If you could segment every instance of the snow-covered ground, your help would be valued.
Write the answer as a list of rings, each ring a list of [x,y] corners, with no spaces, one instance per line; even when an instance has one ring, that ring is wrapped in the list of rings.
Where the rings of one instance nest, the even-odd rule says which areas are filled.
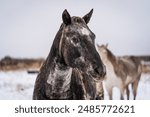
[[[34,84],[37,74],[29,74],[25,71],[18,71],[14,72],[10,71],[11,72],[0,72],[0,100],[31,100],[32,98],[32,96]],[[137,99],[140,100],[150,100],[150,74],[143,74],[140,81],[138,89]],[[116,88],[114,88],[113,93],[114,93],[113,98],[115,99],[119,99],[120,95],[119,90]],[[105,94],[105,99],[108,99],[108,96],[106,91]],[[132,94],[131,97],[132,98],[133,98]],[[131,91],[131,88],[130,89]]]
[[[33,89],[36,76],[38,75],[36,74],[29,74],[25,71],[18,71],[14,72],[0,72],[0,99],[3,100],[1,99],[8,100],[31,100],[32,98]]]

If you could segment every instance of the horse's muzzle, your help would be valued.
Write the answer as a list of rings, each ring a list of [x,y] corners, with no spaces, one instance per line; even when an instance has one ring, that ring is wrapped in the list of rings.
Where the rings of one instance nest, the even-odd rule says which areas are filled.
[[[106,69],[105,65],[102,65],[102,69],[101,67],[97,67],[93,70],[99,75],[101,76],[99,77],[104,77],[106,74]]]
[[[95,78],[93,79],[97,81],[98,80],[103,80],[105,75],[106,75],[106,69],[105,65],[101,65],[103,66],[101,67],[98,66],[94,68],[94,72],[92,76]]]

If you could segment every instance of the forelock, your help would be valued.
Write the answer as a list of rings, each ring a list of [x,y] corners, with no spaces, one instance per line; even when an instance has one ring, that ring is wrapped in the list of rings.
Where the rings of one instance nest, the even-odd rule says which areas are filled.
[[[85,23],[85,22],[82,18],[78,17],[74,17],[76,16],[72,17],[72,23],[86,24]]]
[[[82,18],[78,17],[72,17],[72,24],[71,24],[67,26],[66,27],[64,31],[66,37],[70,37],[74,36],[78,37],[79,36],[87,36],[87,37],[91,43],[94,41],[90,40],[95,38],[95,34],[90,30],[85,22]]]

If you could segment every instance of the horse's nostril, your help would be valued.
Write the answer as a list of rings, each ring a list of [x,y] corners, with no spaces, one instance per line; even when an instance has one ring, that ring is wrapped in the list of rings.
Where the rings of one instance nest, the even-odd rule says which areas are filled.
[[[95,72],[99,74],[101,74],[102,70],[98,67],[96,69],[95,67]]]
[[[102,69],[101,67],[97,67],[94,69],[96,73],[97,73],[102,77],[104,77],[106,74],[106,67],[103,65]]]

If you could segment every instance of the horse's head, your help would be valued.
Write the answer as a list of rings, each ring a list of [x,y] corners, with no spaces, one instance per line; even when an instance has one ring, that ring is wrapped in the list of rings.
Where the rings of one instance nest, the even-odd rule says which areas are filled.
[[[77,68],[81,70],[83,72],[85,72],[92,76],[96,80],[100,80],[105,74],[105,66],[104,66],[98,53],[96,50],[95,45],[95,34],[91,31],[87,25],[90,20],[91,17],[93,12],[93,8],[90,12],[83,17],[82,18],[78,17],[71,17],[67,11],[67,10],[64,11],[62,15],[63,22],[62,27],[63,25],[62,35],[60,40],[59,49],[59,53],[63,56],[65,63],[69,66],[73,68]]]
[[[104,62],[105,62],[109,61],[110,57],[111,59],[113,55],[111,52],[108,48],[108,44],[104,45],[97,45],[98,52],[101,57],[103,61]]]

